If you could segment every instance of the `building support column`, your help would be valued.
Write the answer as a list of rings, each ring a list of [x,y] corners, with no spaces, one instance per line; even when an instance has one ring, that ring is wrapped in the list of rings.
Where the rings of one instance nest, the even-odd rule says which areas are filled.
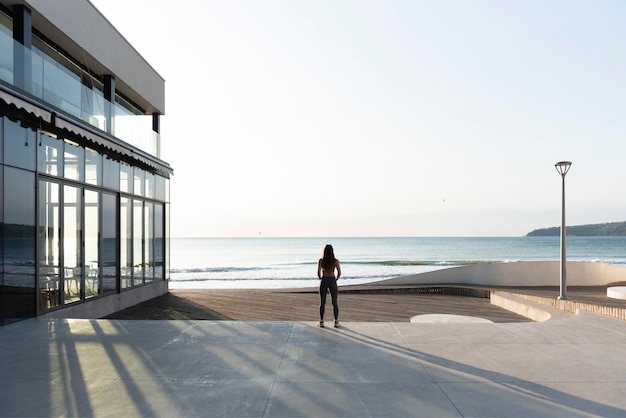
[[[103,93],[105,100],[105,119],[106,117],[105,131],[110,134],[115,136],[115,106],[114,108],[115,100],[115,76],[106,74],[108,75],[104,75],[104,80]]]
[[[152,114],[152,118],[153,142],[152,146],[154,154],[157,158],[161,158],[160,126],[160,114],[156,112]]]
[[[31,88],[32,71],[31,56],[30,51],[32,43],[32,19],[31,10],[27,7],[23,5],[15,5],[13,9],[13,39],[16,41],[13,52],[14,56],[14,78],[13,82],[15,86],[25,91],[30,92]]]

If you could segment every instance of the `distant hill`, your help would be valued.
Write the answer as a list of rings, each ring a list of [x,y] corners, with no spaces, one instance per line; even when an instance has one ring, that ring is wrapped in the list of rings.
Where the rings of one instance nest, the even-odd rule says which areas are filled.
[[[611,223],[582,225],[576,226],[566,226],[566,234],[573,236],[626,236],[626,222],[613,222]],[[560,227],[552,227],[550,228],[536,229],[527,234],[526,236],[560,236]]]

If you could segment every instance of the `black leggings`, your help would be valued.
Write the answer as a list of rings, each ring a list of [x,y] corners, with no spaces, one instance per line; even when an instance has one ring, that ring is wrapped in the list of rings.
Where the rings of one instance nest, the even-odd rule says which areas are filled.
[[[338,318],[338,314],[339,310],[337,301],[338,289],[335,277],[323,277],[320,282],[319,292],[320,296],[320,320],[323,320],[324,316],[327,293],[330,289],[331,298],[333,306],[333,311],[335,320],[339,319]]]

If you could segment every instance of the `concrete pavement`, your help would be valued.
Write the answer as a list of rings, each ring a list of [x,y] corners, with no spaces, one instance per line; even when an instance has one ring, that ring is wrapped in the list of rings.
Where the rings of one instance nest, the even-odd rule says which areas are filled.
[[[538,323],[343,323],[341,329],[317,328],[314,322],[160,321],[41,319],[27,320],[0,328],[0,416],[126,416],[339,417],[449,417],[468,416],[517,417],[626,416],[626,322],[588,313],[574,315],[555,313],[550,320]]]

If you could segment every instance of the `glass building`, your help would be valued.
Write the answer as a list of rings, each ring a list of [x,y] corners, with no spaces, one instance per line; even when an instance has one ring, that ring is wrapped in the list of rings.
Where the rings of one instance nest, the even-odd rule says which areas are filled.
[[[0,0],[0,326],[36,316],[97,318],[167,292],[169,273],[169,179],[173,169],[161,159],[160,116],[164,111],[164,81],[88,0]]]

